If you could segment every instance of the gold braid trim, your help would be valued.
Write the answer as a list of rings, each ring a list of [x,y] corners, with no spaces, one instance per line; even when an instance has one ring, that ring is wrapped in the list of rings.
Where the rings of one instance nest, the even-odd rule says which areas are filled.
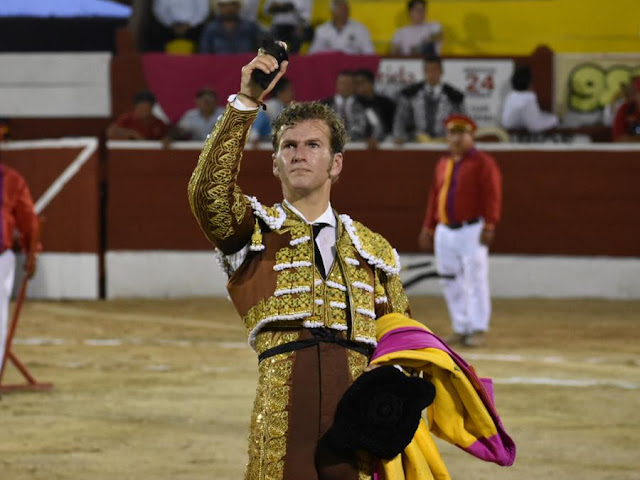
[[[236,184],[241,162],[243,148],[251,125],[258,111],[240,111],[229,105],[215,127],[205,144],[188,186],[188,196],[192,212],[206,236],[214,244],[229,237],[234,234],[234,226],[242,222],[247,211],[248,201]]]

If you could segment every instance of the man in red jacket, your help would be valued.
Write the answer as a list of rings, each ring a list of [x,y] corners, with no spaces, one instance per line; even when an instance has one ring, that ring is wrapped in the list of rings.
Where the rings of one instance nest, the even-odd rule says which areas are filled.
[[[24,178],[16,171],[0,163],[0,372],[4,361],[9,324],[9,304],[14,282],[15,256],[12,249],[14,241],[14,232],[17,228],[19,235],[19,244],[28,256],[25,265],[26,275],[31,276],[35,273],[38,250],[36,234],[38,227],[38,218],[35,212],[31,194]]]
[[[502,198],[501,174],[495,160],[487,154],[476,150],[473,135],[477,127],[472,119],[463,115],[451,115],[445,121],[449,153],[440,159],[435,168],[434,180],[430,191],[425,219],[418,239],[419,247],[427,251],[433,247],[439,274],[455,275],[454,279],[443,280],[443,288],[452,323],[453,334],[446,340],[452,344],[458,343],[472,347],[484,345],[488,329],[491,310],[488,275],[488,247],[493,242],[495,228],[500,218]]]

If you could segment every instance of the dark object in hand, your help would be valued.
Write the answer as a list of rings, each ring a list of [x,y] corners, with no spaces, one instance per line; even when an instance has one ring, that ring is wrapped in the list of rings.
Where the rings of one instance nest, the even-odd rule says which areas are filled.
[[[275,40],[270,38],[262,42],[261,51],[274,57],[278,63],[278,68],[271,73],[267,74],[262,71],[257,69],[252,72],[252,79],[261,86],[264,91],[277,75],[279,73],[282,62],[288,60],[288,53],[286,48]]]
[[[365,450],[378,458],[390,459],[402,452],[411,441],[418,427],[421,417],[422,410],[431,404],[435,397],[435,388],[431,382],[422,378],[408,377],[393,366],[382,366],[361,375],[344,394],[337,407],[333,424],[326,434],[325,439],[334,450],[341,451]]]

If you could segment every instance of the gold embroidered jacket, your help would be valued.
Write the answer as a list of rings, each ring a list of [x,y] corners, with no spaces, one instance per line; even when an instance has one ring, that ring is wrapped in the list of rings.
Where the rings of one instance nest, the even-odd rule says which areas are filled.
[[[349,340],[376,346],[375,319],[392,311],[410,316],[409,305],[398,274],[400,269],[398,254],[384,238],[345,215],[339,215],[335,261],[324,280],[315,266],[311,226],[285,206],[264,207],[253,197],[245,196],[236,183],[240,168],[243,147],[256,115],[256,111],[240,111],[229,105],[205,145],[189,184],[189,199],[192,211],[207,238],[216,246],[224,267],[226,257],[248,246],[249,251],[241,266],[231,273],[227,287],[232,300],[246,326],[250,345],[260,353],[262,349],[256,342],[257,335],[265,325],[316,327],[326,327],[343,331]]]

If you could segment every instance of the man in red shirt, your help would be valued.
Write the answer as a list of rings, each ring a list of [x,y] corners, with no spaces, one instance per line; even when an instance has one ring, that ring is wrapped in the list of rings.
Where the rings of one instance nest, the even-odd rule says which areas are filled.
[[[152,114],[152,110],[156,100],[154,95],[148,91],[140,91],[134,98],[134,107],[132,111],[124,113],[113,123],[107,128],[107,135],[109,139],[128,140],[160,140],[165,138],[168,133],[168,126],[158,118]]]
[[[0,323],[0,372],[2,370],[7,344],[9,316],[9,304],[14,282],[15,256],[12,249],[14,241],[14,231],[17,227],[19,234],[19,244],[28,256],[25,265],[26,274],[30,277],[35,272],[39,247],[37,243],[36,233],[38,228],[38,218],[35,212],[30,192],[25,180],[19,173],[5,165],[0,164]]]
[[[439,274],[455,275],[454,279],[442,280],[444,292],[452,323],[453,334],[446,340],[451,344],[460,343],[466,346],[481,346],[485,343],[491,311],[488,276],[488,247],[493,242],[495,228],[500,218],[502,198],[501,174],[495,160],[487,154],[475,149],[473,134],[477,128],[472,119],[463,115],[451,115],[445,121],[446,134],[450,152],[439,160],[435,168],[435,177],[429,194],[428,205],[423,226],[418,239],[420,248],[426,250],[434,249]]]
[[[640,142],[640,77],[637,77],[631,81],[634,93],[631,99],[622,104],[617,111],[612,128],[612,137],[615,142]]]

